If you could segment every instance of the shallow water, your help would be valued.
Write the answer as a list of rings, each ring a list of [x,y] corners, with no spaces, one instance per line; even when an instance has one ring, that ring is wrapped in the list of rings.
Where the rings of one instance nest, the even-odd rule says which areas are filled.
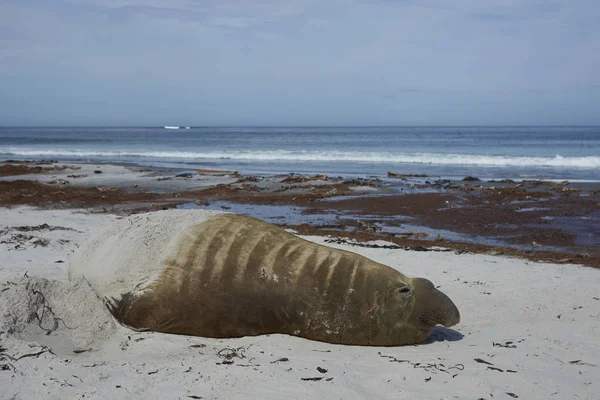
[[[341,224],[350,221],[368,221],[377,228],[378,233],[389,233],[401,236],[407,233],[419,233],[426,234],[419,239],[432,242],[439,238],[450,241],[514,248],[522,250],[532,250],[531,245],[510,243],[510,239],[518,237],[518,228],[514,234],[491,236],[477,236],[418,225],[416,220],[412,217],[399,215],[389,216],[365,215],[326,209],[316,213],[312,210],[308,213],[303,213],[307,208],[294,206],[275,205],[239,204],[225,201],[215,201],[206,206],[199,206],[194,203],[188,203],[178,206],[179,209],[195,209],[225,211],[249,216],[278,225],[295,225],[308,224],[317,228],[322,227],[330,230],[353,231],[354,227]],[[576,228],[579,239],[576,244],[585,245],[593,243],[596,238],[600,238],[600,228],[597,227],[596,232],[590,231],[586,227]],[[560,219],[556,226],[569,231],[573,231],[572,222]],[[544,250],[561,251],[569,251],[571,250],[553,246],[544,246]],[[590,221],[591,225],[596,221]]]

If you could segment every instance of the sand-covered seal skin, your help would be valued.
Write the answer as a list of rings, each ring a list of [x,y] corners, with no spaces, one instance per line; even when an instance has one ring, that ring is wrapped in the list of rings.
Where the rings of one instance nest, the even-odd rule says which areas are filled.
[[[337,344],[394,346],[419,343],[426,339],[435,325],[452,326],[460,321],[459,311],[450,299],[426,279],[408,277],[392,268],[351,252],[335,249],[309,242],[271,224],[245,216],[233,214],[192,210],[180,210],[141,214],[122,219],[101,234],[85,243],[71,261],[68,277],[83,275],[106,302],[117,320],[130,327],[161,332],[223,338],[279,333]]]

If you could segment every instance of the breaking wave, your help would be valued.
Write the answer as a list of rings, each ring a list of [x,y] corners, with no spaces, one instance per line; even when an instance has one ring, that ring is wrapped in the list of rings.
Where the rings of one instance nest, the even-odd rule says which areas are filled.
[[[400,164],[457,165],[470,166],[515,167],[538,167],[595,169],[600,167],[600,157],[593,156],[581,157],[565,157],[558,155],[551,157],[485,155],[430,153],[372,152],[340,151],[294,151],[284,150],[262,151],[229,151],[225,152],[213,151],[204,152],[196,151],[101,151],[73,150],[25,150],[9,149],[0,151],[0,155],[5,156],[80,159],[128,159],[185,160],[233,160],[263,162],[286,161],[315,162],[344,162]]]

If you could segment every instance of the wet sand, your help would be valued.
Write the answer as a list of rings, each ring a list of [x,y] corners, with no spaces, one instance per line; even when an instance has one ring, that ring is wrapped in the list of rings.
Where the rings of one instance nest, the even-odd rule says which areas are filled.
[[[472,177],[462,181],[442,181],[423,176],[393,174],[389,176],[347,180],[340,177],[287,175],[271,176],[243,176],[233,171],[192,171],[131,166],[97,165],[66,165],[46,162],[6,163],[0,166],[0,206],[30,205],[45,208],[86,208],[96,212],[128,213],[177,207],[228,210],[250,215],[293,229],[302,234],[323,235],[363,242],[383,239],[399,246],[424,248],[441,247],[467,252],[513,255],[533,260],[581,264],[600,268],[600,196],[596,185],[560,182],[522,181],[481,182]]]

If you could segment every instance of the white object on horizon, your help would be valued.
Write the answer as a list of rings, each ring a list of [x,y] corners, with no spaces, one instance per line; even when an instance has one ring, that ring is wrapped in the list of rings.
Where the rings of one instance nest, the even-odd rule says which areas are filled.
[[[192,128],[188,126],[186,126],[185,129],[189,129],[188,130]]]
[[[180,127],[178,126],[164,126],[165,129],[180,129]]]

